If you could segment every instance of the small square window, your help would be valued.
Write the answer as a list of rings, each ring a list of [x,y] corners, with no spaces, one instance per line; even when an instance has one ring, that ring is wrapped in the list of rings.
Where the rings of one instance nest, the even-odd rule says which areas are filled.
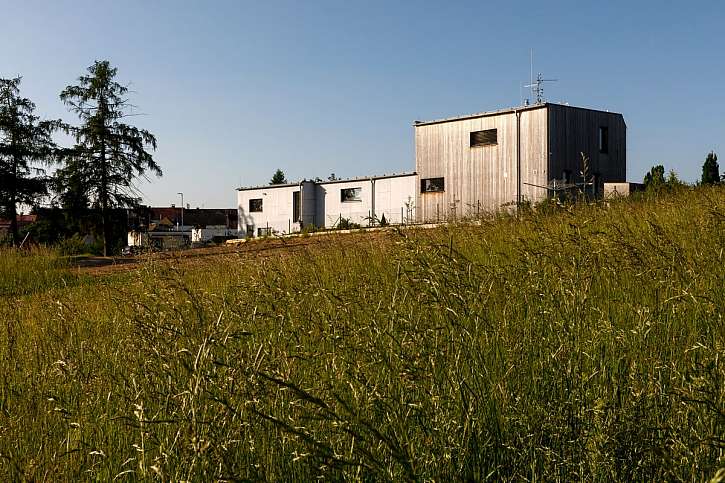
[[[341,189],[341,202],[345,202],[362,201],[361,188],[357,187],[355,188],[345,188]]]
[[[436,178],[421,179],[421,193],[436,192],[444,192],[444,177]]]
[[[598,142],[599,148],[599,152],[604,154],[608,153],[608,127],[601,126],[603,127],[599,127],[599,137]]]
[[[470,133],[470,147],[488,146],[497,144],[497,129],[488,129],[490,130],[476,131]]]
[[[259,198],[260,199],[250,199],[249,202],[249,212],[262,212],[263,210],[263,199]]]

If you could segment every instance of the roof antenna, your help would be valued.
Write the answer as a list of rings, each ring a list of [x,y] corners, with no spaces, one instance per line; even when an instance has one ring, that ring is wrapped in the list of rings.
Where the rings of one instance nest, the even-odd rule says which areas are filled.
[[[532,98],[536,98],[536,104],[541,104],[545,102],[544,94],[544,90],[543,86],[545,82],[554,82],[559,79],[544,79],[540,72],[534,82],[533,75],[533,49],[530,50],[530,84],[523,86],[531,89]],[[526,105],[530,104],[528,98],[526,101]]]

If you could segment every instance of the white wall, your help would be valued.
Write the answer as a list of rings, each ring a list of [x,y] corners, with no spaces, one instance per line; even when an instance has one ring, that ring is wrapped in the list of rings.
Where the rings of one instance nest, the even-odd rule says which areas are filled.
[[[148,233],[141,232],[133,230],[128,232],[127,239],[127,246],[143,246],[148,244]]]
[[[273,233],[287,233],[294,230],[292,220],[292,200],[293,192],[301,190],[299,185],[291,186],[266,187],[250,190],[238,191],[239,229],[240,235],[246,236],[248,226],[253,232],[253,236],[258,236],[258,229],[270,227]],[[262,212],[249,212],[249,199],[262,199]]]
[[[317,184],[317,208],[316,221],[317,225],[331,228],[335,226],[341,216],[365,227],[369,224],[369,218],[374,215],[375,220],[379,221],[384,214],[387,222],[396,224],[403,222],[414,221],[416,187],[418,178],[415,174],[337,182],[323,182]],[[341,190],[348,188],[361,188],[361,201],[341,201]]]
[[[371,225],[369,219],[374,214],[376,220],[380,220],[384,214],[387,222],[397,224],[403,222],[411,222],[415,220],[415,198],[418,179],[415,174],[388,177],[315,183],[307,181],[302,183],[301,200],[301,210],[302,226],[313,224],[318,227],[331,228],[337,226],[341,217],[363,226]],[[293,223],[293,193],[300,190],[300,184],[263,187],[252,189],[238,190],[239,232],[240,237],[246,237],[247,226],[252,228],[254,237],[259,236],[259,228],[270,228],[273,234],[286,234],[301,231],[300,223]],[[360,188],[361,194],[359,201],[341,201],[341,189]],[[249,212],[249,199],[262,199],[262,212]]]
[[[378,221],[382,219],[383,213],[387,222],[395,224],[415,222],[415,210],[416,190],[418,186],[418,177],[414,175],[383,178],[375,179],[375,214]]]
[[[369,221],[365,218],[370,217],[372,206],[372,192],[370,180],[363,179],[354,181],[319,183],[316,188],[316,213],[315,222],[317,226],[331,228],[338,224],[340,217],[345,218],[354,223],[367,226]],[[360,201],[341,201],[341,190],[351,188],[361,188]]]
[[[191,242],[205,242],[211,240],[216,236],[237,236],[237,230],[228,228],[224,225],[211,225],[204,228],[193,228],[191,232]]]

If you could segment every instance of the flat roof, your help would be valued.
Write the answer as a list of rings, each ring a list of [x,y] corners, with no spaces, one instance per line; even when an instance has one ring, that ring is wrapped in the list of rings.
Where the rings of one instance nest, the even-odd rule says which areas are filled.
[[[239,191],[243,191],[263,189],[271,189],[289,187],[294,187],[298,186],[302,183],[312,183],[318,185],[363,181],[368,181],[382,179],[411,176],[415,176],[418,173],[414,172],[393,173],[375,176],[368,176],[331,180],[320,180],[320,181],[304,179],[294,183],[279,184],[271,185],[263,185],[247,187],[240,187],[235,190]]]
[[[413,127],[457,121],[474,119],[478,118],[494,116],[518,112],[538,109],[550,106],[555,106],[576,109],[580,109],[599,112],[606,112],[611,114],[622,115],[619,113],[603,110],[571,106],[567,104],[549,103],[543,103],[539,104],[532,104],[523,106],[507,108],[503,109],[456,116],[427,121],[414,121]]]

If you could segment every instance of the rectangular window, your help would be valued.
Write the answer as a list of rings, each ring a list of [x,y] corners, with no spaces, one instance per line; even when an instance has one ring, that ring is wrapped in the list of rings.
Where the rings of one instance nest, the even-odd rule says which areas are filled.
[[[476,131],[470,133],[470,147],[486,146],[491,145],[497,145],[497,129],[488,129],[490,130]]]
[[[599,152],[604,154],[608,153],[608,127],[601,126],[603,127],[599,127]]]
[[[444,177],[436,178],[421,179],[421,193],[436,192],[444,192]]]
[[[265,228],[258,228],[257,232],[259,237],[271,236],[272,234],[272,229],[268,227],[263,227]]]
[[[297,191],[293,192],[293,222],[297,222],[300,221],[300,191]]]
[[[361,192],[361,188],[358,187],[354,188],[345,188],[341,189],[341,202],[345,202],[362,201]]]
[[[259,198],[261,199],[250,199],[249,202],[249,212],[262,212],[263,210],[263,199]]]

